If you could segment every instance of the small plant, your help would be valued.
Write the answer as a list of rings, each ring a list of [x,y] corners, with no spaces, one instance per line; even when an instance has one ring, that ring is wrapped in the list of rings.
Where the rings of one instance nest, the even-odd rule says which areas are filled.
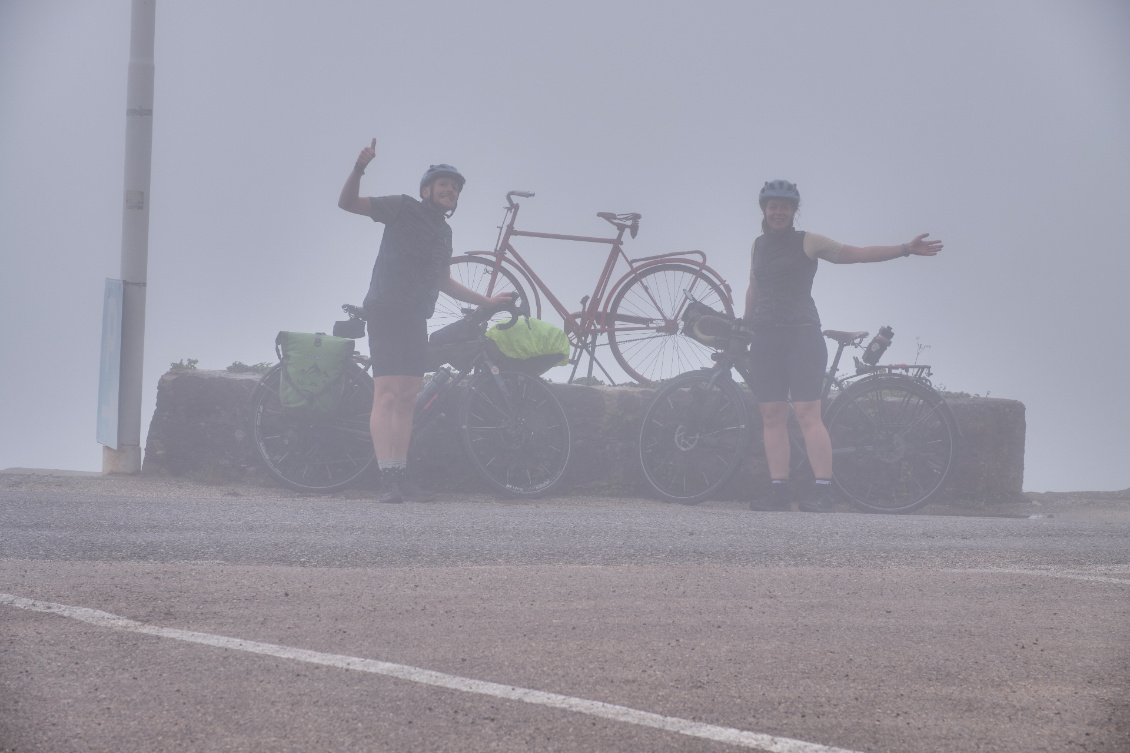
[[[936,387],[938,391],[943,397],[948,399],[971,398],[981,398],[980,394],[963,391],[949,391],[944,384],[938,384]],[[932,346],[923,344],[918,336],[915,337],[916,347],[916,355],[914,363],[917,364],[920,356],[923,352]],[[990,392],[986,390],[985,397],[989,398]]]
[[[170,364],[169,371],[177,372],[178,371],[188,371],[197,369],[198,359],[189,358],[186,363],[185,358],[178,362],[174,362]]]
[[[944,384],[940,384],[935,387],[942,396],[948,399],[965,398],[981,398],[982,396],[978,393],[970,393],[966,391],[949,391]],[[984,396],[986,398],[990,397],[991,392],[987,390]]]
[[[916,347],[916,355],[914,363],[917,364],[920,356],[923,352],[931,347],[930,345],[926,345],[921,342],[919,337],[917,336],[915,337]]]
[[[267,372],[274,364],[266,362],[262,362],[252,365],[245,364],[239,361],[235,361],[230,366],[226,367],[226,371],[234,373],[253,373],[262,374]]]

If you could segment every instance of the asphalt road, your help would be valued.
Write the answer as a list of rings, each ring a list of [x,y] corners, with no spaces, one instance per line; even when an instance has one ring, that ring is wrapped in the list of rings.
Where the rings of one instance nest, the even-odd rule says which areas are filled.
[[[517,504],[469,494],[425,504],[380,505],[367,493],[308,498],[278,490],[132,478],[69,477],[0,473],[0,751],[732,751],[1130,751],[1130,499],[1123,495],[1052,495],[987,514],[887,516],[750,512],[723,502],[688,509],[647,500],[564,498]]]

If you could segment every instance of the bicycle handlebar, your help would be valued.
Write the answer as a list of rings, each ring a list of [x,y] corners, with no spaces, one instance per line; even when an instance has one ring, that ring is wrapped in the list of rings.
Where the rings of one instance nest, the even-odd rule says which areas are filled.
[[[519,317],[530,318],[531,312],[529,302],[513,292],[511,300],[493,304],[485,304],[469,312],[466,317],[483,324],[490,319],[493,315],[502,311],[509,311],[512,317],[506,322],[499,325],[499,329],[508,329],[514,325]],[[366,320],[364,308],[355,305],[343,304],[342,308],[348,315],[351,320],[358,319],[362,321]]]
[[[535,196],[535,192],[521,191],[515,191],[517,190],[508,192],[506,196],[508,203],[511,208],[514,208],[516,205],[512,197],[516,196],[522,198],[531,198]]]
[[[529,302],[513,293],[511,300],[492,304],[484,304],[473,311],[470,315],[471,319],[481,324],[489,320],[494,314],[504,311],[510,312],[511,316],[507,322],[497,325],[500,330],[510,329],[517,321],[520,316],[529,320],[531,312]]]

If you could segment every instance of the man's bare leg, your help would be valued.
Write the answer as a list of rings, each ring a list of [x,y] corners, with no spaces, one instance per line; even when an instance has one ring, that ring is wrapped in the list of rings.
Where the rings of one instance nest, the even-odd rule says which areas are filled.
[[[375,453],[383,478],[387,468],[399,469],[401,475],[406,464],[416,400],[423,378],[414,376],[379,376],[374,378],[374,398],[370,421],[370,429]],[[401,501],[391,498],[387,501]]]

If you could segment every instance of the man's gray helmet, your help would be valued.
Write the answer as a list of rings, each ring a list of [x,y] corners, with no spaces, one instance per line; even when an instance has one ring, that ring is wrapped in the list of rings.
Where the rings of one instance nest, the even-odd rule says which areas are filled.
[[[450,177],[455,179],[458,183],[461,191],[467,179],[453,166],[443,163],[436,165],[431,165],[421,178],[420,185],[420,190],[422,193],[423,188],[439,177]]]
[[[760,192],[759,199],[759,205],[763,211],[769,198],[780,198],[787,199],[799,204],[800,196],[796,185],[790,182],[783,180],[773,180],[765,183]]]

